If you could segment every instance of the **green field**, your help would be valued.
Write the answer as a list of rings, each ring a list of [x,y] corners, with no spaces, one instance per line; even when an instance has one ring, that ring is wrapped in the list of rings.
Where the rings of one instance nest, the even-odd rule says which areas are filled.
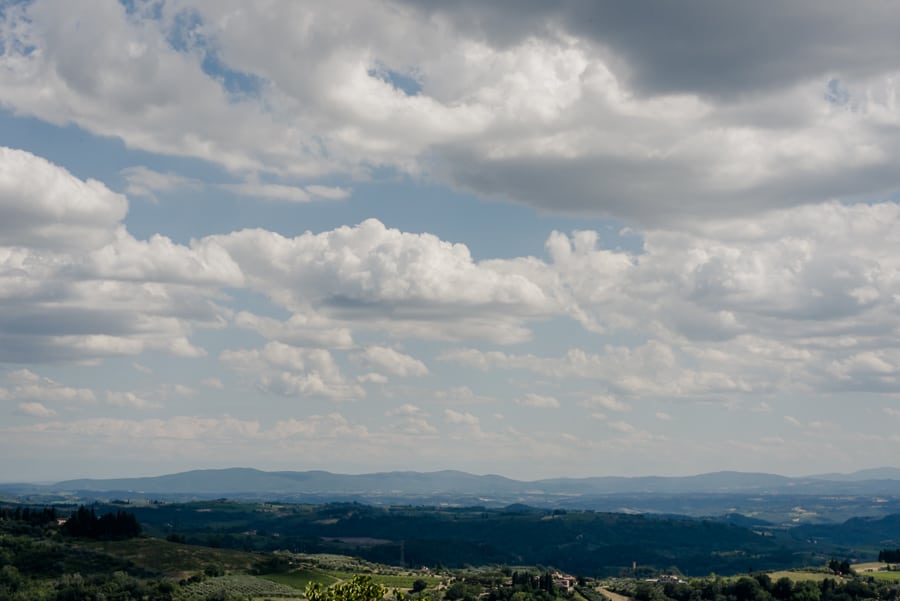
[[[212,595],[223,592],[242,595],[246,597],[261,598],[298,598],[297,589],[270,580],[248,575],[234,575],[211,578],[185,586],[182,593],[188,598],[206,599]]]
[[[785,571],[768,572],[768,574],[772,581],[776,581],[781,578],[786,577],[795,582],[813,581],[818,582],[822,581],[828,578],[834,579],[837,577],[832,574],[822,572],[785,570]]]
[[[888,571],[883,569],[888,565],[881,562],[870,562],[866,563],[855,564],[851,567],[862,576],[870,576],[879,580],[886,581],[900,581],[900,571]]]
[[[875,571],[871,572],[864,572],[863,575],[873,577],[878,580],[893,581],[900,581],[900,571]]]
[[[259,577],[281,584],[292,587],[301,591],[305,590],[307,585],[312,582],[318,582],[324,586],[328,586],[339,581],[338,577],[315,570],[296,570],[284,573],[267,574]]]

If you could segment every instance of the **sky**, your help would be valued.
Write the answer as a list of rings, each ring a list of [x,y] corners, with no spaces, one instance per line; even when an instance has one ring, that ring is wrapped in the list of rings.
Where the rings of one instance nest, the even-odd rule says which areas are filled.
[[[900,440],[900,113],[900,11],[882,0],[773,2],[561,0],[426,1],[422,0],[79,0],[0,0],[0,457],[0,481],[48,481],[79,477],[149,476],[199,468],[320,469],[344,473],[454,469],[529,479],[562,476],[683,475],[730,469],[800,475],[896,465]]]

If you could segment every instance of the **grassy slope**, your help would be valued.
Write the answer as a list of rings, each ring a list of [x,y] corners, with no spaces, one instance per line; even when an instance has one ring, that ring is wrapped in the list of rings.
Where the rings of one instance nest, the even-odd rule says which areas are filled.
[[[182,577],[187,573],[201,571],[208,565],[220,565],[228,572],[249,572],[260,559],[259,555],[241,551],[180,544],[154,538],[137,538],[123,541],[83,542],[84,546],[105,552],[110,555],[130,561],[139,567],[151,572],[170,577]]]

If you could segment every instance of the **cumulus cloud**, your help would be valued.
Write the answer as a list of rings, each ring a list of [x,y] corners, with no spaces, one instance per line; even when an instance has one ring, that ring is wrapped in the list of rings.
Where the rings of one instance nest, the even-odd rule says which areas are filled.
[[[631,424],[627,422],[619,420],[614,421],[607,422],[607,427],[615,431],[625,434],[632,434],[638,430]]]
[[[222,310],[216,303],[219,286],[242,285],[242,274],[224,250],[207,242],[197,242],[189,248],[157,235],[144,242],[133,238],[120,223],[127,208],[126,200],[96,181],[81,181],[62,168],[24,151],[0,149],[0,210],[4,217],[0,226],[0,302],[4,309],[0,317],[0,359],[11,362],[76,360],[85,361],[112,355],[137,355],[146,350],[160,350],[186,357],[200,357],[205,353],[188,340],[194,325],[214,326],[223,323]]]
[[[437,434],[438,430],[428,420],[428,414],[418,406],[408,403],[385,412],[385,415],[395,419],[394,428],[401,431],[407,435],[430,435]]]
[[[377,384],[386,384],[390,381],[388,377],[382,374],[373,372],[370,372],[357,376],[357,380],[362,383]]]
[[[424,376],[428,374],[429,370],[422,361],[388,347],[370,346],[357,356],[362,362],[374,368],[383,370],[400,377],[419,376]]]
[[[0,400],[22,401],[33,410],[44,403],[70,405],[79,405],[95,403],[97,398],[92,389],[71,387],[35,373],[27,369],[21,369],[8,373],[5,379],[8,387],[0,387]],[[30,415],[36,415],[33,411]]]
[[[402,416],[406,417],[423,415],[423,410],[419,407],[411,403],[407,403],[386,412],[386,415],[390,417],[395,416]]]
[[[560,401],[554,397],[532,393],[528,393],[516,400],[516,404],[533,408],[556,409],[560,407]]]
[[[295,313],[286,320],[280,320],[268,317],[262,317],[246,311],[240,311],[234,317],[233,322],[238,327],[255,331],[268,339],[300,346],[315,346],[336,349],[349,348],[353,346],[353,340],[351,329],[345,325],[309,310],[302,313]]]
[[[896,258],[899,254],[896,204],[826,204],[772,212],[755,219],[711,220],[684,231],[650,230],[643,233],[644,251],[636,254],[599,248],[596,233],[552,234],[546,242],[551,261],[528,272],[569,316],[596,333],[639,332],[649,340],[629,346],[608,346],[596,354],[573,348],[562,357],[552,358],[467,348],[444,352],[440,357],[482,370],[522,369],[557,378],[574,376],[605,381],[610,391],[630,395],[654,394],[684,396],[703,393],[736,394],[792,389],[889,391],[895,384],[898,361],[893,333],[899,325],[893,299],[897,297]]]
[[[546,357],[510,354],[498,351],[487,352],[476,349],[460,349],[448,351],[440,355],[439,359],[456,362],[483,370],[508,369],[523,370],[559,379],[574,377],[604,382],[608,388],[627,395],[695,396],[719,392],[742,392],[751,390],[753,385],[739,376],[715,370],[715,366],[702,370],[685,368],[675,348],[653,341],[634,348],[609,346],[602,354],[588,353],[581,349],[571,349],[562,357]]]
[[[293,418],[276,422],[270,431],[261,433],[261,438],[278,440],[288,438],[347,438],[356,437],[360,439],[365,439],[369,437],[368,430],[363,426],[353,424],[343,415],[337,412],[324,415],[313,415],[303,419],[297,419]]]
[[[459,412],[452,409],[444,409],[444,415],[445,421],[450,424],[457,425],[463,425],[475,428],[479,427],[480,421],[478,417],[468,412]]]
[[[144,166],[131,166],[120,171],[126,181],[125,192],[132,197],[141,196],[157,202],[156,192],[166,193],[183,189],[195,189],[201,186],[201,181],[170,172],[162,173]]]
[[[350,194],[349,190],[342,188],[317,185],[301,186],[291,186],[280,184],[268,184],[257,182],[246,182],[239,184],[224,184],[219,186],[224,190],[243,196],[293,203],[305,203],[324,200],[341,200],[347,198]]]
[[[448,243],[430,234],[410,234],[387,228],[378,220],[370,219],[354,227],[342,227],[318,234],[308,233],[292,238],[261,230],[248,230],[204,239],[206,243],[224,248],[247,276],[249,287],[265,292],[274,302],[297,314],[308,315],[311,309],[334,323],[354,324],[357,328],[388,329],[396,336],[455,339],[475,337],[508,342],[526,340],[530,333],[523,325],[524,319],[551,315],[556,305],[534,281],[517,272],[517,263],[499,262],[476,263],[465,245]]]
[[[0,246],[17,247],[37,247],[52,250],[84,251],[98,247],[111,239],[115,227],[127,212],[127,202],[124,197],[111,191],[102,183],[95,180],[82,181],[44,159],[22,150],[0,147],[0,210],[4,218],[0,221]]]
[[[615,412],[624,412],[630,410],[630,406],[627,404],[609,395],[594,395],[582,402],[582,405],[589,408],[603,409]]]
[[[263,391],[286,396],[315,397],[337,400],[359,399],[365,396],[365,391],[358,385],[346,380],[332,356],[327,350],[295,347],[279,342],[269,342],[261,349],[248,349],[226,350],[221,353],[220,360],[232,369],[244,375]]]
[[[125,391],[108,391],[105,396],[107,404],[118,407],[136,409],[142,410],[160,408],[160,403],[146,399],[133,392]]]
[[[17,412],[23,415],[32,417],[45,418],[56,415],[56,411],[48,408],[41,403],[37,402],[27,402],[23,403],[19,403],[17,407]]]
[[[435,391],[433,395],[436,401],[454,404],[468,404],[492,402],[497,400],[489,396],[478,394],[467,386],[464,385],[451,387],[447,389]]]

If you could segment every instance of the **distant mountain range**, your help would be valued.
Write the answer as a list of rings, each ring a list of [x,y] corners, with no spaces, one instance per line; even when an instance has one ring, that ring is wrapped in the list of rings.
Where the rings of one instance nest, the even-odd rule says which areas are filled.
[[[0,484],[0,501],[35,504],[100,502],[118,500],[139,503],[154,501],[185,501],[224,498],[254,502],[318,503],[351,502],[382,506],[399,505],[503,508],[513,506],[622,513],[658,514],[709,517],[747,525],[747,521],[785,526],[839,523],[853,517],[881,518],[900,513],[900,468],[879,468],[847,474],[825,474],[794,478],[770,474],[727,471],[680,477],[615,477],[563,478],[522,481],[495,475],[475,475],[458,471],[415,472],[401,471],[354,475],[337,474],[324,471],[264,471],[248,468],[191,471],[155,477],[112,479],[78,479],[49,484]]]
[[[197,470],[155,477],[69,480],[47,485],[19,484],[0,485],[0,493],[16,494],[91,493],[156,496],[191,496],[202,498],[224,496],[237,498],[326,500],[355,498],[368,501],[406,499],[451,502],[466,500],[490,504],[557,500],[615,495],[900,495],[900,468],[878,468],[847,474],[827,474],[793,478],[770,474],[727,471],[680,477],[612,477],[566,478],[520,481],[496,475],[475,475],[458,471],[415,472],[401,471],[354,475],[337,474],[324,471],[286,471],[268,472],[246,467],[210,470]]]

